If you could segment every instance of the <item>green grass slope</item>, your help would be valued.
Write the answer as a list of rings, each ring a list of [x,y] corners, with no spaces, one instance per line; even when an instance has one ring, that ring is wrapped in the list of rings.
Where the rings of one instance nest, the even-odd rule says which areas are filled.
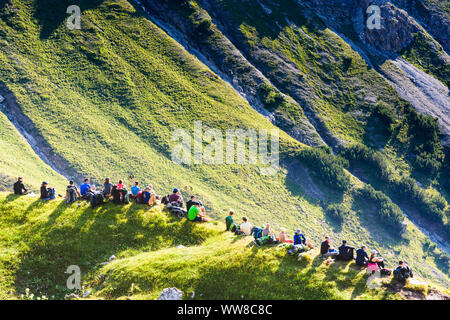
[[[57,173],[40,159],[35,153],[31,147],[3,113],[0,113],[0,150],[3,150],[0,154],[0,191],[8,190],[12,192],[12,184],[16,181],[18,176],[23,176],[25,185],[34,191],[38,191],[42,181],[47,180],[52,185],[62,191],[67,182],[66,179]]]
[[[442,268],[424,246],[430,240],[410,222],[407,235],[403,238],[389,232],[376,222],[375,214],[369,205],[357,206],[352,194],[362,183],[352,176],[349,189],[337,194],[322,186],[331,181],[309,176],[308,169],[295,178],[295,171],[284,168],[272,176],[261,175],[258,166],[226,165],[204,165],[178,166],[170,160],[170,152],[175,143],[170,136],[177,127],[192,130],[194,120],[202,120],[204,126],[221,130],[233,128],[275,128],[270,121],[259,114],[227,84],[145,17],[138,7],[126,1],[79,1],[82,11],[82,29],[70,31],[65,24],[65,10],[71,1],[18,1],[0,2],[0,78],[15,97],[22,113],[35,125],[32,134],[41,135],[54,153],[65,159],[64,172],[67,176],[77,175],[90,176],[98,184],[106,175],[116,180],[132,173],[142,184],[152,183],[158,193],[164,195],[175,186],[181,187],[185,196],[198,193],[212,217],[223,219],[229,208],[259,224],[270,222],[277,229],[287,227],[290,233],[300,225],[317,244],[328,233],[337,241],[346,238],[356,245],[365,244],[378,250],[393,264],[398,257],[405,259],[424,277],[448,286],[448,269]],[[59,270],[73,264],[87,265],[86,270],[114,253],[119,256],[122,252],[139,246],[142,240],[147,249],[152,249],[145,227],[138,232],[126,222],[127,212],[143,219],[143,213],[134,207],[87,209],[72,206],[67,208],[59,202],[43,203],[28,199],[15,199],[5,195],[0,208],[5,232],[2,236],[4,284],[1,289],[6,294],[12,286],[21,294],[26,287],[61,296],[63,288],[55,288],[55,280],[60,286],[63,276]],[[324,212],[324,204],[307,192],[315,184],[319,185],[325,202],[339,202],[348,210],[341,223],[332,222]],[[281,154],[285,156],[305,147],[281,131]],[[96,234],[105,236],[107,247],[84,251],[84,245],[97,245],[101,240]],[[346,127],[345,119],[337,124],[343,132]],[[348,173],[338,166],[340,175],[348,177]],[[355,137],[353,130],[350,123],[348,134]],[[309,181],[302,186],[294,180]],[[170,239],[162,241],[169,247]],[[86,230],[93,227],[93,234]]]
[[[181,289],[186,300],[195,292],[194,299],[401,299],[401,295],[385,286],[374,290],[367,289],[365,284],[368,276],[353,264],[329,263],[317,257],[317,249],[311,252],[308,259],[298,263],[296,257],[288,256],[285,249],[274,247],[257,248],[250,245],[251,237],[237,237],[225,232],[223,223],[194,224],[178,218],[163,210],[163,205],[150,208],[140,205],[121,206],[106,204],[93,210],[84,203],[68,206],[60,201],[45,202],[28,197],[19,197],[2,193],[0,197],[0,299],[39,298],[61,299],[67,294],[91,291],[89,298],[115,299],[120,298],[143,299],[155,299],[163,288],[175,286]],[[66,288],[66,282],[69,275],[64,273],[69,265],[77,265],[81,268],[83,291],[73,291]],[[100,265],[113,254],[118,258],[105,266]],[[388,284],[392,281],[388,278],[384,281]],[[185,248],[177,248],[181,244]]]

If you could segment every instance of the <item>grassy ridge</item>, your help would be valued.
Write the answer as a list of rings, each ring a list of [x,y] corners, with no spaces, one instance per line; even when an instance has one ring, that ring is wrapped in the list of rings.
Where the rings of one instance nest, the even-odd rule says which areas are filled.
[[[19,197],[2,193],[0,199],[0,298],[16,298],[25,293],[27,288],[36,296],[60,298],[71,292],[65,286],[68,275],[64,273],[69,265],[80,265],[84,287],[92,287],[94,296],[108,299],[131,295],[135,298],[154,298],[162,288],[175,285],[183,290],[186,294],[195,291],[203,294],[203,298],[231,298],[240,299],[240,294],[247,298],[328,299],[371,298],[375,299],[391,297],[386,291],[366,291],[364,273],[352,266],[338,264],[329,267],[316,257],[316,250],[305,264],[300,264],[292,257],[287,257],[285,249],[269,248],[256,249],[248,246],[250,238],[233,237],[230,233],[223,234],[224,227],[223,223],[193,224],[162,211],[163,207],[158,206],[151,209],[145,206],[132,204],[125,206],[106,204],[93,210],[84,203],[69,206],[58,200],[46,202],[30,197]],[[358,228],[341,233],[353,244],[364,243],[381,251],[391,269],[398,256],[406,259],[419,275],[429,278],[428,272],[437,272],[431,267],[433,259],[424,255],[433,248],[420,249],[426,238],[419,232],[409,225],[411,237],[400,242],[380,233],[377,237],[384,237],[371,240],[353,223],[349,226],[345,221],[341,228]],[[313,233],[306,218],[301,225],[317,247],[324,233]],[[100,264],[114,254],[119,259],[103,268]],[[368,216],[363,223],[378,227],[376,222]],[[249,283],[249,287],[239,290],[238,281]],[[133,282],[138,291],[129,292]],[[384,243],[389,249],[381,247],[376,243]],[[314,213],[308,211],[309,221]],[[175,247],[181,244],[186,247],[181,249]],[[337,242],[337,236],[331,236]]]

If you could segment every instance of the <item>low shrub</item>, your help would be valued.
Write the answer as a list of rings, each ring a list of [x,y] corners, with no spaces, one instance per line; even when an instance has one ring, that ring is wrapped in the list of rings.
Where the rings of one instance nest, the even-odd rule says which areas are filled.
[[[348,209],[344,206],[341,204],[332,204],[328,206],[326,210],[326,214],[332,219],[336,221],[342,223],[345,217],[348,213]]]
[[[348,161],[342,158],[333,155],[323,148],[307,148],[300,151],[298,155],[299,160],[311,169],[316,176],[321,179],[324,184],[331,188],[344,192],[350,187],[350,178],[344,170],[344,166],[348,166]]]
[[[380,191],[376,191],[371,185],[366,185],[362,188],[356,189],[355,194],[355,198],[358,198],[363,201],[368,201],[373,203],[377,208],[377,213],[378,213],[380,222],[395,231],[400,232],[402,228],[402,223],[404,220],[404,215],[400,208],[395,204],[384,193]]]

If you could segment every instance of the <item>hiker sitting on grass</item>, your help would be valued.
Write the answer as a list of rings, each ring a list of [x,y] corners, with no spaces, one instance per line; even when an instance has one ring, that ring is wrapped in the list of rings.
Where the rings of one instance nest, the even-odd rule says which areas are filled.
[[[366,251],[366,247],[364,244],[361,248],[356,251],[356,259],[355,261],[357,265],[363,267],[367,267],[368,261],[369,261],[369,257]]]
[[[22,177],[18,177],[18,181],[14,183],[13,187],[15,196],[16,195],[24,195],[28,193],[28,191],[25,187],[23,183],[23,179]]]
[[[69,185],[67,186],[66,191],[65,199],[67,204],[69,204],[73,203],[77,201],[77,197],[81,197],[81,195],[76,186],[75,187],[73,180],[69,181]]]
[[[338,255],[338,251],[331,246],[330,237],[328,236],[326,236],[324,241],[321,244],[321,248],[320,252],[322,255],[329,256],[333,256]]]
[[[244,216],[242,219],[244,221],[240,224],[239,229],[242,235],[243,234],[247,236],[250,236],[252,232],[252,228],[253,228],[251,223],[249,223],[247,217]]]
[[[156,197],[155,193],[153,189],[153,187],[150,183],[145,189],[144,194],[144,199],[145,203],[149,205],[150,206],[155,204],[156,202]]]
[[[178,206],[183,207],[184,201],[182,196],[180,192],[177,188],[174,188],[173,191],[173,193],[169,195],[169,203],[176,203]]]
[[[92,194],[91,189],[91,185],[89,184],[89,180],[87,177],[85,180],[84,178],[84,182],[81,186],[80,184],[80,193],[82,198],[86,200],[90,200]]]
[[[337,260],[346,261],[350,261],[354,259],[354,250],[355,248],[348,245],[346,240],[344,240],[343,239],[342,244],[338,249],[339,249],[339,253],[336,257]]]
[[[403,261],[399,261],[399,263],[398,267],[394,270],[393,275],[394,273],[394,278],[398,281],[403,284],[405,284],[408,278],[413,277],[412,269],[405,263]]]
[[[48,183],[44,181],[41,186],[40,190],[40,194],[41,194],[40,198],[44,200],[50,200],[55,199],[55,190],[52,186],[48,187]]]
[[[280,228],[280,232],[277,238],[277,240],[281,243],[293,243],[293,240],[289,239],[287,234],[287,230],[284,228]]]
[[[106,199],[107,198],[111,197],[112,193],[112,190],[113,184],[111,183],[109,178],[105,178],[103,188],[103,195]]]
[[[234,216],[234,211],[230,209],[229,214],[225,219],[226,227],[226,231],[232,231],[233,233],[233,228],[235,225],[234,226],[234,221],[233,214]]]
[[[302,234],[300,229],[298,229],[295,231],[294,238],[294,245],[302,244],[305,245],[306,243],[306,237]]]
[[[202,202],[199,200],[197,200],[195,195],[191,195],[191,197],[189,201],[187,201],[186,206],[186,210],[189,211],[189,210],[193,204],[193,203],[198,202],[202,207]]]
[[[195,202],[188,212],[188,220],[195,222],[205,222],[210,220],[206,217],[204,210],[202,213],[200,209],[200,204],[197,202]]]
[[[377,252],[376,250],[372,250],[371,254],[368,261],[368,265],[367,266],[368,270],[372,272],[372,274],[380,268],[384,268],[384,262],[382,257],[377,256]]]
[[[136,199],[137,195],[138,194],[140,190],[139,186],[139,182],[135,181],[137,182],[134,182],[134,184],[131,188],[131,194],[130,196],[132,199]]]
[[[123,184],[123,180],[119,179],[118,182],[117,186],[116,184],[118,190],[123,190],[125,189],[125,185]]]
[[[263,232],[262,236],[264,237],[265,236],[275,236],[275,232],[272,229],[270,223],[266,223],[266,225],[264,229],[263,228]]]

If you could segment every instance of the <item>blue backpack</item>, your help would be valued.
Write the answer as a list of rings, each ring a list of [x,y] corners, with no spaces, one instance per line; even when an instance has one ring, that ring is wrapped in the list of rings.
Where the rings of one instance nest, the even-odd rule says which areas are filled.
[[[255,240],[262,237],[263,229],[258,227],[254,227],[253,230],[253,236]]]

